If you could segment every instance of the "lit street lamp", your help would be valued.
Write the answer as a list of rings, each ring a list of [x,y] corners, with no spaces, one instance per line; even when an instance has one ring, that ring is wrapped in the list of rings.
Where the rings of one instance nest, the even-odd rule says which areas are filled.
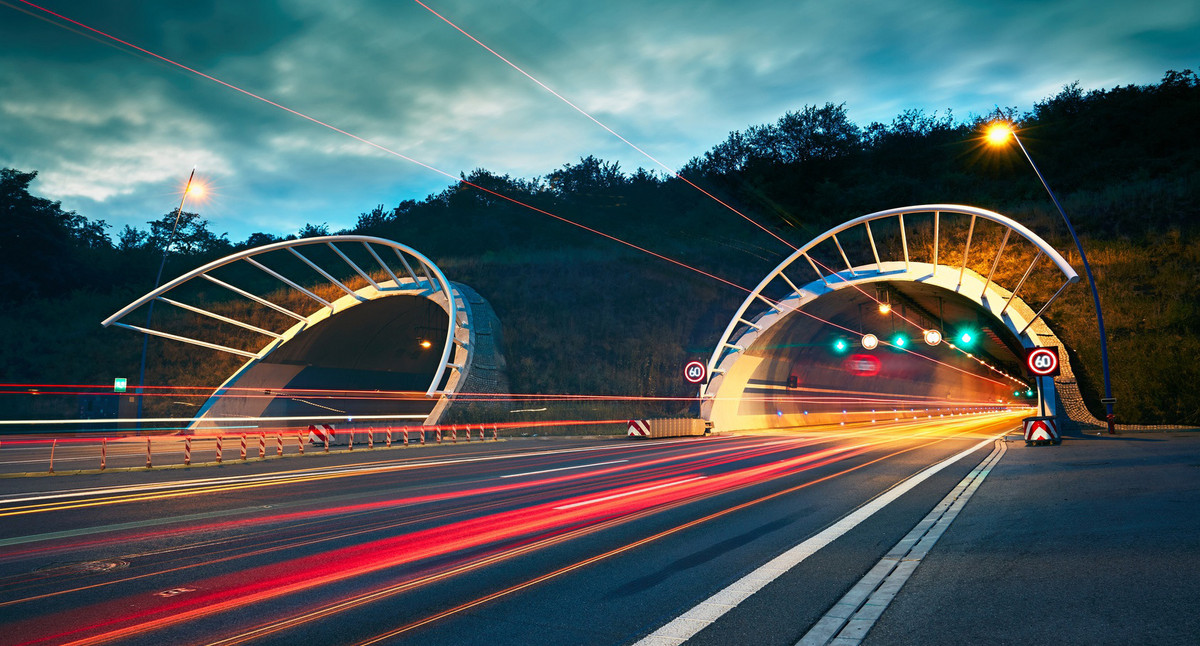
[[[194,180],[195,169],[193,168],[183,191],[180,203],[176,210],[175,217],[171,232],[164,247],[162,257],[155,281],[153,289],[157,289],[161,283],[161,279],[170,247],[173,243],[184,204],[189,195],[199,198],[204,195],[205,189],[203,184]],[[143,411],[144,386],[149,334],[145,334],[143,340],[137,393],[138,392],[137,414],[139,430]],[[150,330],[154,301],[152,299],[148,305],[146,328]]]
[[[1107,338],[1104,325],[1100,301],[1094,278],[1084,250],[1073,226],[1056,196],[1009,123],[997,122],[990,125],[986,133],[986,139],[991,145],[998,146],[1006,145],[1010,137],[1017,145],[1035,172],[1063,219],[1065,224],[1079,251],[1091,291],[1098,324],[1105,394],[1103,401],[1106,408],[1106,418],[1109,434],[1115,434],[1114,423],[1115,419],[1114,408],[1115,399],[1112,394],[1107,348]]]

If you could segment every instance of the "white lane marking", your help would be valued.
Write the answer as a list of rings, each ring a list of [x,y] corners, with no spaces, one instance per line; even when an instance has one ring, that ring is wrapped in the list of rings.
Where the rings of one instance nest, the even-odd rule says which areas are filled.
[[[998,441],[996,449],[990,454],[970,473],[919,523],[899,542],[797,642],[796,646],[825,646],[831,643],[841,646],[858,646],[923,559],[927,555],[1008,448],[1004,442]]]
[[[992,437],[946,459],[899,483],[850,513],[820,532],[778,556],[658,629],[638,642],[634,646],[677,646],[698,633],[759,590],[868,518],[907,492],[950,465],[994,441]]]
[[[708,476],[698,476],[691,478],[665,483],[640,489],[587,500],[560,506],[553,508],[556,510],[565,510],[615,499],[664,488],[683,484],[706,478]]]
[[[507,474],[499,476],[502,478],[507,478],[520,477],[570,470],[628,462],[628,459],[621,460],[565,467],[513,474]]]

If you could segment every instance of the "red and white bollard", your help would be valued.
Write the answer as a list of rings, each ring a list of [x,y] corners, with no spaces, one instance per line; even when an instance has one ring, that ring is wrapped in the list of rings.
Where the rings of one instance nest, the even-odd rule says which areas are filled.
[[[369,428],[367,433],[368,435],[368,449],[373,449],[373,438],[374,432],[373,428]]]
[[[386,445],[387,448],[390,448],[392,443],[392,434],[390,426],[387,426],[385,435]]]
[[[435,428],[436,436],[436,440],[439,445],[442,441],[442,435],[440,427]]]
[[[423,428],[418,432],[420,433],[419,438],[420,436],[420,444],[423,445],[426,443],[426,432],[424,428]]]
[[[304,433],[298,433],[297,438],[299,450],[299,454],[303,455],[305,450],[304,439]]]
[[[456,444],[457,442],[457,426],[455,425],[453,426],[452,427],[452,443]]]
[[[493,439],[494,441],[498,441],[498,426],[495,424],[493,424]]]
[[[218,435],[216,441],[216,461],[219,465],[222,461],[223,453],[223,435]]]
[[[247,446],[246,435],[242,433],[240,441],[240,460],[247,460]]]
[[[277,455],[281,457],[283,454],[284,442],[281,433],[277,433]]]
[[[152,468],[151,453],[151,438],[147,436],[146,449],[146,468]]]
[[[324,451],[325,453],[329,453],[329,435],[327,434],[325,435],[324,436]]]
[[[468,443],[471,441],[471,429],[470,425],[466,425],[465,429],[465,433],[466,437],[465,438]]]
[[[352,429],[349,433],[349,437],[348,450],[353,451],[355,433]]]
[[[265,459],[265,433],[260,433],[259,444],[259,459]]]
[[[184,466],[190,466],[191,458],[191,436],[185,436],[184,457]]]

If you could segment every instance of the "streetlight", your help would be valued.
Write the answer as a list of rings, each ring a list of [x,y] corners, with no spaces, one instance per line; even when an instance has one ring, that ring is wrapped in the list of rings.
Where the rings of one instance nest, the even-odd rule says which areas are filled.
[[[184,204],[190,194],[198,199],[204,196],[205,190],[204,184],[194,180],[195,168],[193,168],[183,191],[180,203],[176,210],[175,217],[171,232],[164,247],[162,257],[155,281],[153,289],[157,289],[161,283],[161,279],[170,247],[173,243]],[[138,427],[140,427],[143,409],[145,373],[149,334],[145,334],[143,340],[138,385],[138,402],[137,409]],[[154,300],[150,300],[148,307],[146,328],[150,330]]]
[[[1065,224],[1079,251],[1093,298],[1098,325],[1105,392],[1105,398],[1102,400],[1106,408],[1106,418],[1109,434],[1115,434],[1114,399],[1112,393],[1107,348],[1107,338],[1104,325],[1100,301],[1094,278],[1084,250],[1073,226],[1056,196],[1049,186],[1041,172],[1021,142],[1011,124],[1004,122],[993,122],[986,131],[986,139],[991,145],[998,146],[1005,145],[1010,137],[1017,145],[1035,172],[1063,219]]]

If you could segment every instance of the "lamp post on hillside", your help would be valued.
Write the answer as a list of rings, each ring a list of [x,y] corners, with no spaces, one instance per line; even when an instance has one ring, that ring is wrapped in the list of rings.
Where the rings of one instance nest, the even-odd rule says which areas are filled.
[[[204,185],[194,180],[195,169],[193,168],[183,191],[180,203],[176,210],[174,222],[166,243],[152,290],[159,287],[170,247],[173,243],[184,204],[189,195],[194,195],[198,198],[204,195]],[[137,391],[138,396],[137,407],[138,430],[141,428],[141,420],[143,413],[144,385],[149,334],[144,334]],[[150,328],[154,302],[152,299],[148,305],[146,328]]]
[[[994,146],[1004,146],[1010,138],[1015,142],[1027,160],[1055,205],[1078,249],[1093,298],[1099,333],[1105,395],[1102,401],[1106,408],[1106,420],[1109,434],[1115,434],[1115,418],[1114,409],[1115,399],[1112,394],[1107,347],[1107,339],[1097,287],[1085,252],[1072,224],[1055,194],[1049,186],[1041,172],[1021,142],[1011,124],[1004,122],[996,122],[987,127],[986,138],[988,143]]]

